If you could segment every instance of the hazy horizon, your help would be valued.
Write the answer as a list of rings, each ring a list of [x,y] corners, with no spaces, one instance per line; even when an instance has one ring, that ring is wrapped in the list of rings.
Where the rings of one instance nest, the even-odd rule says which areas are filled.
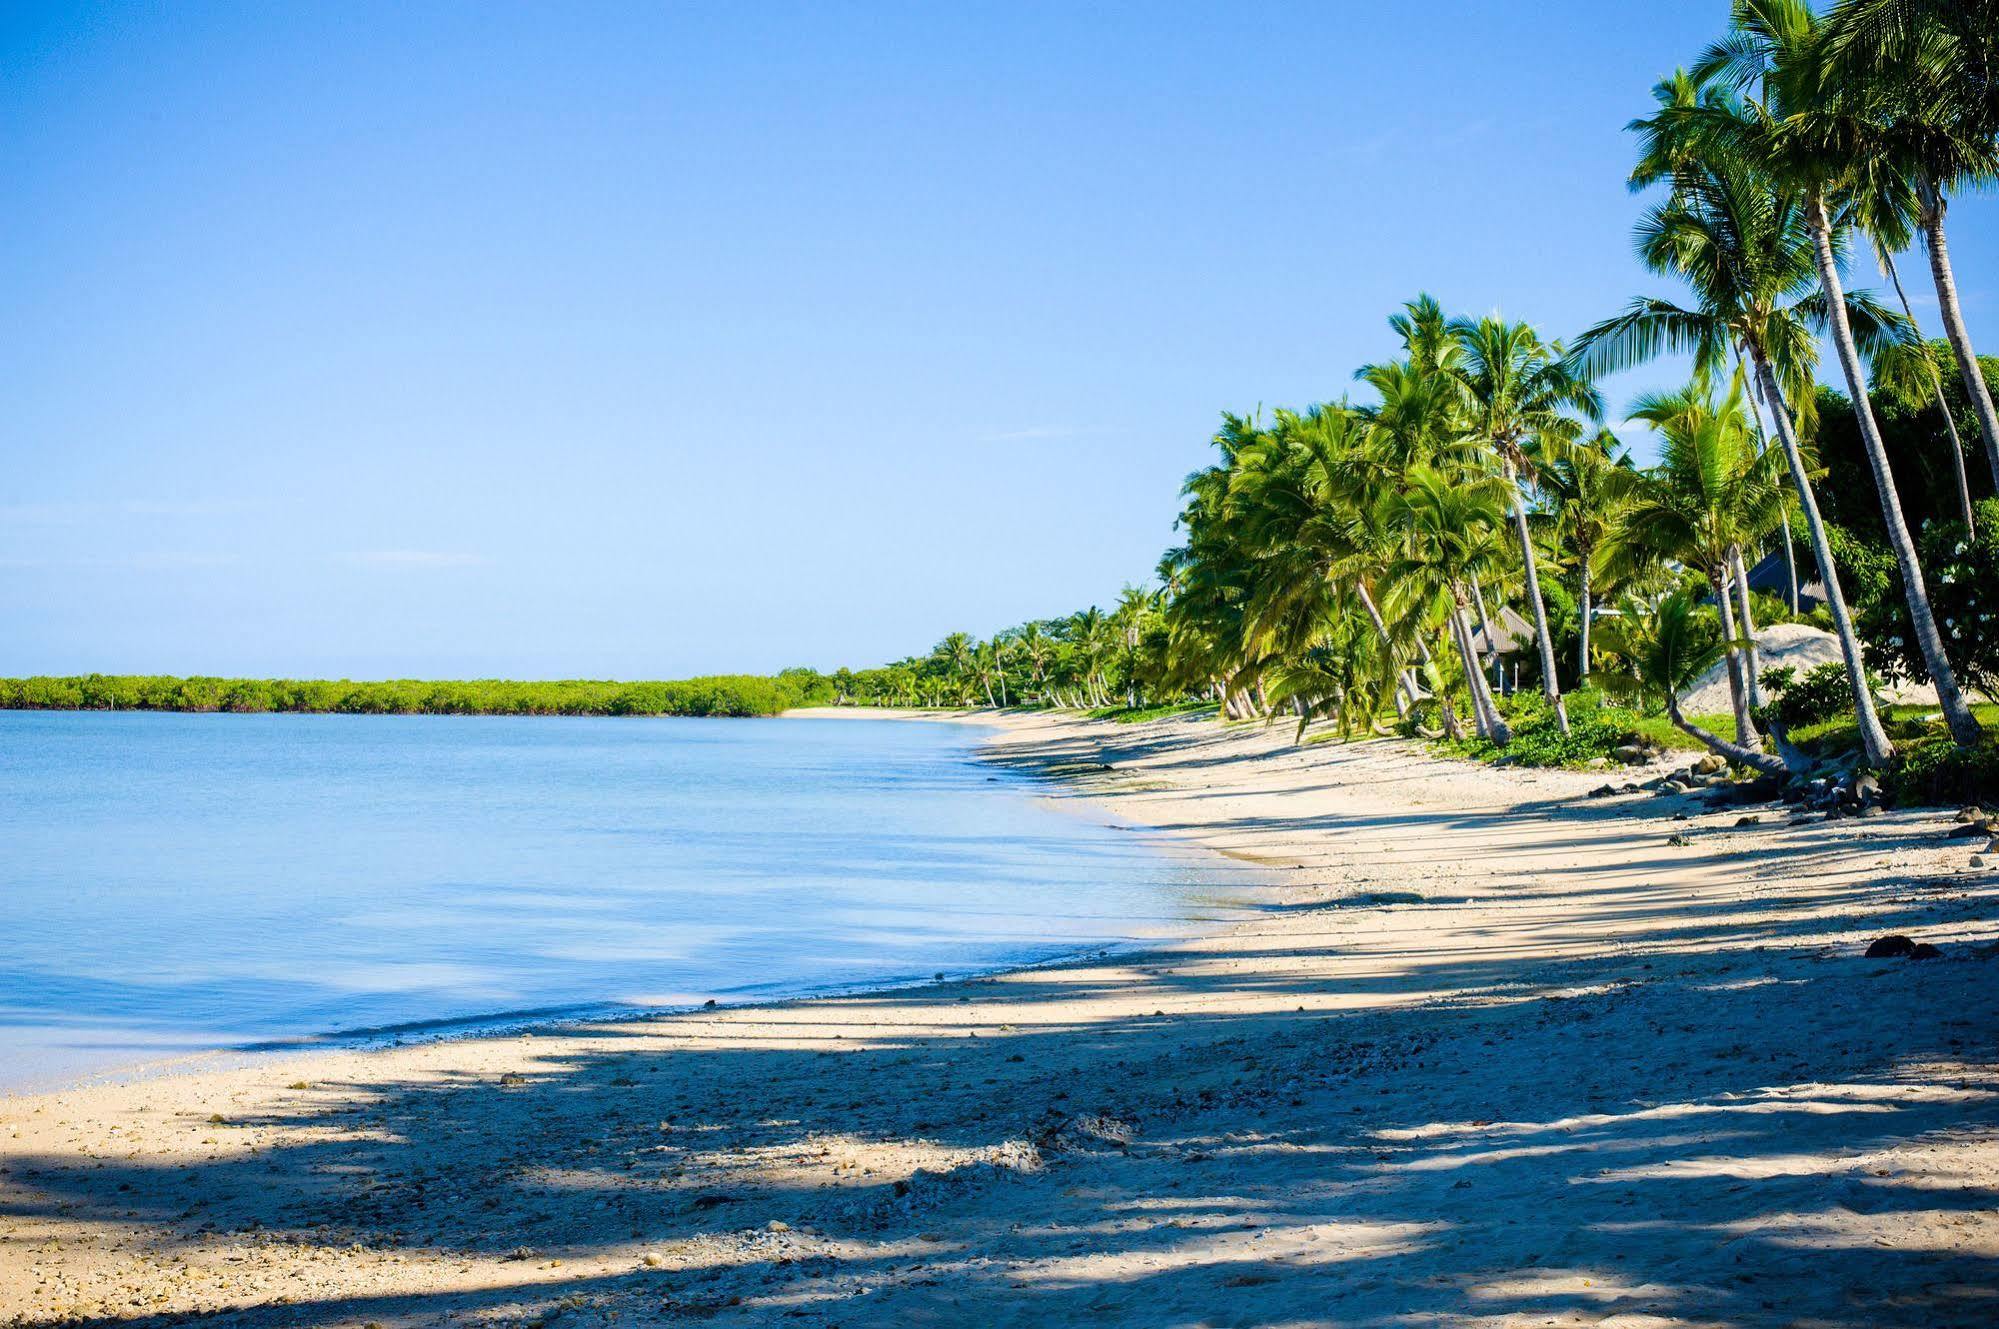
[[[1386,315],[1421,290],[1456,312],[1503,311],[1565,338],[1641,291],[1672,292],[1631,257],[1628,119],[1648,109],[1650,84],[1722,31],[1725,3],[1659,4],[1617,13],[1571,0],[1538,8],[1445,4],[1413,23],[1382,7],[868,6],[277,8],[225,6],[0,9],[0,164],[17,200],[0,247],[0,330],[11,371],[0,430],[0,673],[156,673],[307,677],[649,678],[881,663],[941,639],[1109,602],[1169,545],[1181,478],[1206,462],[1218,414],[1338,398],[1357,364],[1393,353]],[[1954,205],[1952,243],[1974,341],[1999,351],[1999,208],[1986,196]],[[1613,408],[1675,376],[1664,368],[1607,382]],[[1907,284],[1934,335],[1934,305],[1919,267]]]

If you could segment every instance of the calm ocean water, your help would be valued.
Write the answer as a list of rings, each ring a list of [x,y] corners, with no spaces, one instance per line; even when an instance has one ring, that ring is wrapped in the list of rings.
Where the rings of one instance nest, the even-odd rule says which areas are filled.
[[[501,1022],[510,1016],[791,995],[1046,959],[1095,945],[1186,931],[1191,921],[1229,913],[1212,877],[1135,836],[1048,806],[1027,782],[975,762],[976,733],[954,725],[858,720],[666,720],[0,713],[0,1090],[40,1086],[189,1053],[441,1022]]]

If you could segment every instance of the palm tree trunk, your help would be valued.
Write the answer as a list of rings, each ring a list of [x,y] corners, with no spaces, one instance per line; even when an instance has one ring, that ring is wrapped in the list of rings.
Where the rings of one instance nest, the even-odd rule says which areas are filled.
[[[1487,661],[1495,669],[1495,678],[1500,679],[1503,687],[1503,668],[1500,662],[1500,654],[1498,641],[1479,579],[1475,576],[1470,579],[1473,604],[1476,608],[1486,644]]]
[[[1810,218],[1832,337],[1850,393],[1883,510],[1885,524],[1897,561],[1915,635],[1951,735],[1960,746],[1975,746],[1983,732],[1959,688],[1930,605],[1920,563],[1902,511],[1893,476],[1875,418],[1847,313],[1823,198],[1813,196]]]
[[[1521,547],[1525,572],[1527,596],[1533,612],[1543,673],[1542,688],[1544,696],[1555,710],[1560,730],[1566,736],[1570,731],[1570,724],[1557,682],[1554,652],[1545,609],[1539,589],[1538,570],[1522,498],[1511,461],[1506,469],[1516,535]]]
[[[1789,412],[1767,358],[1759,348],[1753,348],[1755,371],[1779,437],[1807,524],[1808,530],[1854,698],[1856,720],[1868,765],[1882,767],[1895,752],[1880,722],[1866,678],[1858,641],[1846,606],[1824,528],[1824,523],[1810,485]]]
[[[1586,680],[1590,672],[1590,642],[1592,618],[1592,593],[1589,560],[1586,553],[1578,553],[1580,583],[1579,592],[1579,625],[1578,680]]]
[[[1740,544],[1731,547],[1732,571],[1739,594],[1739,607],[1742,635],[1745,641],[1746,688],[1749,706],[1760,709],[1765,703],[1760,683],[1760,661],[1756,635],[1757,631],[1750,600],[1750,587]]]
[[[1995,487],[1999,487],[1999,420],[1964,323],[1945,236],[1943,196],[1933,183],[1926,179],[1921,182],[1922,203],[1920,219],[1947,340],[1951,343],[1967,395],[1977,415],[1983,444]]]
[[[1459,649],[1466,668],[1474,705],[1483,714],[1489,739],[1502,747],[1511,741],[1510,728],[1500,714],[1488,684],[1472,650],[1464,597],[1460,593],[1456,598],[1453,615],[1454,625],[1459,635]]]
[[[1356,578],[1354,588],[1379,638],[1383,644],[1388,661],[1392,665],[1395,657],[1394,644],[1383,617],[1364,583]],[[1416,698],[1407,668],[1396,671],[1397,675],[1394,703],[1399,717],[1405,717]]]
[[[1730,742],[1693,723],[1681,713],[1677,699],[1669,694],[1667,702],[1668,718],[1675,726],[1704,744],[1712,751],[1739,765],[1743,765],[1767,774],[1786,774],[1787,768],[1781,759],[1761,752],[1753,751]]]
[[[1739,627],[1732,590],[1732,576],[1725,562],[1721,568],[1710,572],[1711,581],[1717,595],[1725,634],[1725,656],[1730,686],[1731,706],[1735,727],[1736,741],[1747,749],[1760,748],[1760,740],[1748,710],[1742,657],[1735,640]]]
[[[1933,370],[1933,389],[1935,400],[1949,436],[1953,474],[1959,505],[1960,517],[1970,531],[1975,531],[1975,521],[1961,439],[1944,392],[1940,376]],[[1884,248],[1877,247],[1877,257],[1895,289],[1906,317],[1920,336],[1920,328],[1892,257]]]
[[[1474,731],[1478,737],[1490,739],[1491,730],[1486,709],[1478,690],[1479,682],[1482,677],[1482,668],[1471,648],[1455,609],[1450,616],[1451,639],[1466,673],[1467,685],[1471,700]]]
[[[1799,584],[1795,554],[1787,504],[1780,504],[1780,522],[1786,571],[1787,598],[1790,610],[1794,615],[1800,612]],[[1764,430],[1758,390],[1752,390],[1748,395],[1751,417],[1757,441],[1759,457],[1767,451],[1768,441]],[[1737,370],[1742,370],[1741,355],[1739,350],[1737,356]]]

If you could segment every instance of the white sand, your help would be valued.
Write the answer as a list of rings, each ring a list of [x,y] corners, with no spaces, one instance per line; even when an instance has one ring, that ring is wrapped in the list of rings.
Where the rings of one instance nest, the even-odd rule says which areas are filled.
[[[912,991],[289,1061],[0,1103],[0,1323],[169,1322],[193,1312],[253,1325],[708,1323],[726,1325],[1797,1325],[1989,1325],[1999,1321],[1999,886],[1937,813],[1745,828],[1690,801],[1577,799],[1598,777],[1446,765],[1394,743],[1288,749],[1289,728],[1234,730],[1185,719],[1128,727],[1029,717],[1010,721],[993,756],[1028,769],[1112,763],[1052,793],[1099,801],[1127,820],[1282,871],[1257,922],[1141,956]],[[1942,960],[1863,961],[1864,941],[1891,929],[1941,944]]]

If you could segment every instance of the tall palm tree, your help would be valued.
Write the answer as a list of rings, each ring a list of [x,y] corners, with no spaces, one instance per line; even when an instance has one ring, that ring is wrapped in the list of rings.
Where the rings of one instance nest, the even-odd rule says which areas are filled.
[[[1775,455],[1757,450],[1743,410],[1746,383],[1737,374],[1724,399],[1717,401],[1706,383],[1697,383],[1677,393],[1644,397],[1633,407],[1631,418],[1653,426],[1661,441],[1661,461],[1639,481],[1610,545],[1611,560],[1630,568],[1662,561],[1677,562],[1704,573],[1728,628],[1723,640],[1738,744],[1754,750],[1759,744],[1750,710],[1753,699],[1736,629],[1735,568],[1741,547],[1758,539],[1780,519],[1781,476]]]
[[[1600,419],[1603,407],[1599,395],[1564,357],[1560,346],[1546,344],[1529,325],[1487,317],[1452,321],[1450,328],[1463,357],[1454,371],[1466,399],[1469,431],[1491,450],[1504,476],[1513,526],[1523,566],[1526,597],[1534,618],[1542,669],[1542,690],[1565,734],[1570,727],[1556,677],[1556,664],[1521,483],[1534,478],[1533,450],[1577,438],[1581,429],[1577,414]]]
[[[1602,428],[1589,438],[1572,443],[1558,440],[1538,440],[1535,447],[1536,473],[1550,504],[1549,516],[1555,543],[1567,551],[1574,561],[1578,590],[1578,679],[1587,676],[1591,668],[1591,636],[1594,602],[1594,564],[1599,561],[1607,540],[1617,528],[1638,486],[1638,473],[1614,432]]]
[[[1867,131],[1864,144],[1872,155],[1888,158],[1908,183],[1915,205],[1913,218],[1924,239],[1945,333],[1976,417],[1993,483],[1999,488],[1999,418],[1963,318],[1944,226],[1950,194],[1992,180],[1999,171],[1999,5],[1992,0],[1847,0],[1826,17],[1813,53],[1824,65],[1818,85],[1848,104]]]
[[[1409,536],[1400,556],[1387,572],[1391,579],[1427,587],[1442,598],[1452,641],[1458,654],[1480,732],[1502,745],[1511,740],[1511,730],[1500,713],[1474,651],[1468,618],[1470,579],[1496,566],[1499,546],[1496,533],[1512,501],[1507,484],[1493,476],[1466,477],[1450,474],[1421,463],[1408,472],[1406,485],[1383,496],[1388,520]]]
[[[1916,639],[1951,735],[1961,745],[1975,745],[1983,732],[1958,684],[1931,607],[1918,553],[1904,515],[1886,449],[1871,405],[1861,339],[1909,338],[1896,316],[1870,306],[1858,320],[1843,288],[1839,262],[1859,165],[1867,159],[1870,126],[1837,93],[1822,54],[1822,31],[1805,0],[1733,0],[1731,35],[1711,49],[1696,68],[1696,77],[1728,78],[1745,98],[1741,115],[1702,106],[1685,117],[1689,127],[1706,138],[1714,151],[1733,155],[1774,182],[1796,189],[1803,199],[1832,343],[1835,348],[1873,475]]]
[[[1746,355],[1786,459],[1840,645],[1867,763],[1883,766],[1895,752],[1879,718],[1795,423],[1811,409],[1816,327],[1824,326],[1823,302],[1813,290],[1815,263],[1802,200],[1793,189],[1772,185],[1735,159],[1705,151],[1700,136],[1686,133],[1683,114],[1703,104],[1675,99],[1652,118],[1632,122],[1643,143],[1634,185],[1653,183],[1662,162],[1669,163],[1670,196],[1647,211],[1637,228],[1639,254],[1653,271],[1678,275],[1697,298],[1691,309],[1658,297],[1638,297],[1621,313],[1592,326],[1578,340],[1574,354],[1587,373],[1602,374],[1648,361],[1665,352],[1690,353],[1697,373],[1716,375],[1738,348]]]
[[[970,684],[977,671],[977,645],[967,633],[953,631],[933,650],[933,655],[941,661],[962,702],[968,697]]]
[[[1053,646],[1039,623],[1030,622],[1021,629],[1017,643],[1021,659],[1028,669],[1028,676],[1035,689],[1037,696],[1045,700],[1047,688],[1047,668],[1053,653]]]

